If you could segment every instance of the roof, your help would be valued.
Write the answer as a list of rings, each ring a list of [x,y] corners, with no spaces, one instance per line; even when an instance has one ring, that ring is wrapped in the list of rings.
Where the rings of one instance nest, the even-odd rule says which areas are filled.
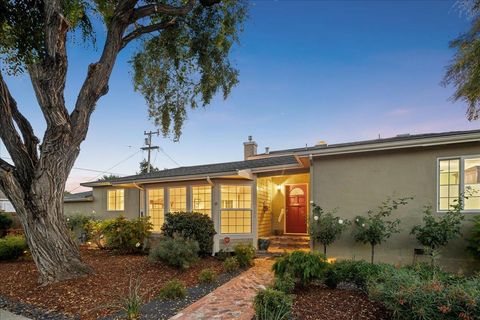
[[[93,201],[93,192],[91,191],[88,191],[84,192],[76,193],[72,194],[68,194],[64,196],[64,202],[84,202]]]
[[[415,135],[408,134],[398,135],[394,137],[375,139],[344,143],[318,145],[310,147],[296,148],[272,151],[267,154],[263,153],[256,156],[261,157],[284,154],[295,154],[298,156],[310,154],[331,154],[343,149],[357,152],[374,151],[381,149],[382,146],[391,149],[407,147],[430,146],[434,145],[459,143],[466,142],[473,142],[480,141],[480,130],[469,130],[467,131],[455,131],[436,133],[414,134]]]
[[[282,156],[272,157],[232,162],[228,162],[212,164],[191,166],[187,166],[153,172],[146,174],[142,174],[112,179],[83,183],[82,186],[95,186],[108,185],[112,183],[124,183],[148,180],[153,180],[183,177],[202,176],[206,176],[220,174],[224,174],[237,175],[239,171],[246,170],[259,170],[267,168],[290,167],[298,168],[302,166],[294,155],[284,155]]]

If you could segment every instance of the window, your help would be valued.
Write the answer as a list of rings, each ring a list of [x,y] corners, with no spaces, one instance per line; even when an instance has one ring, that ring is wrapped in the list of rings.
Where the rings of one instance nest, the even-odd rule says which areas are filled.
[[[160,232],[162,226],[164,222],[164,188],[158,188],[156,189],[148,189],[148,205],[150,220],[153,225],[153,231]]]
[[[438,165],[438,169],[439,175],[438,179],[439,183],[438,190],[438,211],[446,211],[450,209],[452,205],[456,204],[461,195],[465,195],[464,204],[464,210],[476,210],[476,211],[480,210],[480,157],[459,157],[461,158],[443,159],[439,160]]]
[[[108,190],[107,195],[108,199],[107,208],[108,211],[123,211],[124,209],[124,189],[116,189],[114,190]]]
[[[239,185],[221,185],[221,233],[252,233],[252,208],[251,193],[252,191],[251,186]]]
[[[192,211],[197,212],[205,214],[211,217],[211,207],[212,201],[211,203],[212,188],[208,184],[203,186],[192,186]]]
[[[187,211],[186,196],[186,187],[175,187],[173,188],[169,188],[169,212],[183,212]]]

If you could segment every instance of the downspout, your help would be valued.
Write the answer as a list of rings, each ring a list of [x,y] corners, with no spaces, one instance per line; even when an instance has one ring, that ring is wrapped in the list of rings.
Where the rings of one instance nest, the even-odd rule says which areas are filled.
[[[310,178],[309,176],[310,182],[310,191],[309,216],[309,220],[310,218],[309,224],[313,223],[312,222],[313,217],[312,216],[312,212],[311,207],[312,209],[311,203],[313,200],[315,190],[314,185],[314,166],[313,155],[311,154],[309,155],[310,173]],[[310,251],[314,252],[314,240],[310,235]]]
[[[213,181],[211,180],[209,176],[207,176],[206,179],[209,185],[213,187],[214,185]]]

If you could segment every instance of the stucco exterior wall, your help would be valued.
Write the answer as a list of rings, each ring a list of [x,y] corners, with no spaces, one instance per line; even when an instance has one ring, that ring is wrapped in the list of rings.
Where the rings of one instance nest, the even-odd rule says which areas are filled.
[[[357,215],[364,214],[370,209],[374,209],[389,196],[401,197],[414,196],[414,200],[407,205],[394,212],[392,217],[401,219],[402,232],[393,236],[385,243],[376,248],[376,261],[403,264],[413,263],[413,249],[421,247],[410,233],[413,226],[422,222],[422,210],[425,205],[431,205],[436,211],[437,173],[437,158],[451,156],[480,155],[480,142],[452,146],[430,147],[380,152],[375,152],[352,155],[321,157],[315,158],[311,171],[312,187],[311,199],[326,209],[338,208],[338,216],[352,220]],[[461,270],[471,269],[479,264],[470,257],[465,250],[466,242],[463,238],[452,242],[443,250],[439,262],[450,269]],[[370,255],[370,246],[354,242],[350,230],[346,230],[341,239],[328,248],[328,256],[336,258],[361,259],[369,260]],[[466,221],[463,230],[464,236],[468,236],[471,222]],[[467,220],[471,219],[475,213],[467,213]]]
[[[64,202],[64,214],[67,215],[73,215],[78,214],[87,215],[91,215],[95,213],[95,205],[94,201],[88,202],[84,201],[80,202]]]

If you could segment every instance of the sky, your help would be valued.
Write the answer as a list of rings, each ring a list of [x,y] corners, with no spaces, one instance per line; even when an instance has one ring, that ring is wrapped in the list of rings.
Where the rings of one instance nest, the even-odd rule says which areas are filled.
[[[209,106],[190,112],[179,142],[156,136],[152,141],[163,149],[152,154],[153,165],[162,168],[241,160],[243,156],[243,143],[251,134],[258,143],[260,153],[267,147],[274,150],[312,145],[321,140],[333,143],[356,141],[407,133],[411,134],[480,128],[480,121],[470,122],[465,117],[466,105],[449,100],[454,88],[440,85],[446,68],[454,53],[448,46],[449,41],[468,29],[471,21],[457,9],[454,1],[250,1],[250,10],[240,44],[232,50],[231,59],[240,71],[239,83],[228,98],[217,97]],[[109,93],[100,100],[93,116],[89,131],[66,187],[66,191],[79,192],[85,190],[79,183],[96,179],[105,171],[121,175],[136,174],[139,162],[147,155],[138,149],[143,145],[144,131],[157,130],[147,115],[147,108],[143,97],[133,90],[129,60],[135,50],[134,45],[125,49],[120,55],[111,78]],[[67,104],[73,105],[80,86],[85,77],[88,64],[99,58],[99,50],[78,41],[69,46],[69,69],[66,93]],[[31,121],[38,135],[42,136],[45,124],[39,109],[28,76],[8,77],[7,82],[21,109]],[[9,157],[1,145],[0,156]]]

